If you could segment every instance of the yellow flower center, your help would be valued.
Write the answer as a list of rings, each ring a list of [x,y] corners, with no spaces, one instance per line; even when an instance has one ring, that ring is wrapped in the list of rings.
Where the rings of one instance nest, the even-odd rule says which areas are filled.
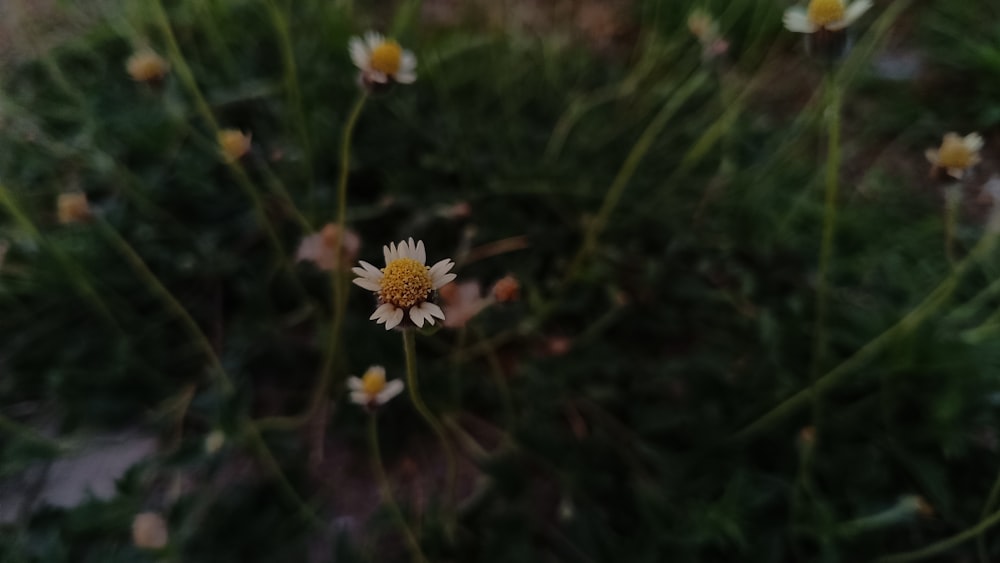
[[[390,76],[396,74],[399,70],[401,65],[402,49],[398,43],[394,41],[387,41],[382,43],[372,50],[370,58],[370,66],[375,70]]]
[[[843,20],[845,15],[845,6],[843,0],[811,0],[808,7],[808,18],[814,24],[818,26],[825,26]]]
[[[369,396],[373,397],[382,392],[386,385],[386,381],[384,372],[375,370],[369,370],[362,376],[362,390]]]
[[[964,142],[962,138],[955,135],[950,135],[945,137],[939,151],[938,164],[944,168],[969,168],[973,163],[974,154]]]
[[[389,303],[399,308],[407,309],[426,300],[433,287],[432,281],[427,267],[416,260],[409,258],[400,258],[390,262],[382,271],[383,275],[379,295],[383,302]]]

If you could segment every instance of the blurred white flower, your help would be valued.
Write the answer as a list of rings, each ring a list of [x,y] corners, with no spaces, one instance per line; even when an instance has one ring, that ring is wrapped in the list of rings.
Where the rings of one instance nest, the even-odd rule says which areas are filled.
[[[380,324],[384,323],[386,330],[392,329],[404,321],[407,313],[410,321],[419,328],[426,322],[433,326],[435,318],[444,320],[445,316],[440,307],[429,301],[434,291],[455,279],[456,275],[448,272],[455,266],[451,259],[444,259],[429,267],[425,266],[426,252],[422,241],[415,242],[412,236],[409,240],[383,247],[386,266],[380,270],[366,261],[360,261],[361,267],[355,267],[352,271],[359,276],[353,283],[376,294],[379,305],[370,318]]]
[[[835,31],[844,29],[853,23],[873,5],[872,0],[810,0],[807,7],[796,6],[789,8],[784,12],[783,22],[788,31],[811,34],[822,30]]]
[[[411,51],[402,49],[398,42],[386,38],[377,32],[369,31],[363,37],[352,37],[349,41],[349,51],[352,61],[360,70],[361,83],[367,87],[375,85],[386,85],[393,82],[408,84],[416,81],[416,71],[417,61],[415,56]]]
[[[451,328],[459,328],[464,326],[475,316],[492,302],[483,298],[481,294],[481,287],[479,281],[468,281],[459,284],[450,283],[440,289],[439,293],[443,302],[443,310],[445,315],[444,326]]]
[[[386,382],[386,373],[383,366],[371,366],[361,378],[352,376],[348,379],[347,384],[350,391],[350,400],[357,404],[371,408],[383,405],[404,390],[404,383],[399,379]]]
[[[945,135],[939,149],[928,149],[925,153],[928,160],[932,165],[932,173],[939,169],[944,169],[948,175],[960,180],[967,170],[978,164],[981,160],[979,153],[983,146],[983,139],[978,133],[972,133],[963,137],[951,131]]]
[[[304,261],[313,262],[318,269],[326,271],[345,269],[356,260],[361,244],[360,237],[352,230],[346,229],[342,238],[340,234],[340,230],[336,224],[331,223],[324,226],[320,232],[306,237],[301,241],[296,257],[298,261]],[[341,245],[340,256],[340,264],[336,263],[337,245]]]

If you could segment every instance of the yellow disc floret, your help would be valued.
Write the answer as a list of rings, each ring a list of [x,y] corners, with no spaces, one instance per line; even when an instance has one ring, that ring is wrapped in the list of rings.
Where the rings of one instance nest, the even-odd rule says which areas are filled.
[[[379,295],[382,301],[393,305],[398,308],[407,309],[425,301],[433,288],[433,284],[427,267],[413,258],[400,258],[390,262],[382,271],[383,275]]]
[[[364,393],[371,397],[374,397],[383,391],[386,385],[386,380],[384,370],[369,369],[362,377],[362,383],[361,387]]]
[[[396,41],[385,41],[373,49],[370,56],[370,64],[371,68],[390,76],[394,75],[400,70],[402,55],[402,48]]]
[[[944,140],[940,148],[938,158],[938,165],[945,168],[967,168],[973,165],[974,153],[964,142],[962,138],[956,135],[951,134],[945,136]]]
[[[813,25],[822,26],[826,26],[843,20],[845,16],[845,6],[843,0],[811,0],[808,6],[808,18]]]

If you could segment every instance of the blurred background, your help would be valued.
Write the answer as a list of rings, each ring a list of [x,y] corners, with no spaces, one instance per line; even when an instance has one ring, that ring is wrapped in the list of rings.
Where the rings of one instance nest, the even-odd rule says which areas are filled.
[[[1000,5],[983,2],[880,0],[843,32],[791,33],[781,23],[792,2],[773,0],[77,0],[0,0],[0,562],[691,561],[1000,561],[1000,508],[1000,257],[995,249],[1000,191]],[[377,303],[371,292],[350,284],[358,259],[383,267],[382,246],[411,237],[426,244],[428,265],[449,257],[459,278],[431,296],[447,317],[432,328],[387,331],[369,319]],[[349,40],[373,29],[416,56],[416,82],[365,86],[348,51]],[[408,384],[405,392],[375,409],[353,403],[346,382],[374,365]],[[961,178],[946,175],[949,133],[982,135],[983,149],[964,154]],[[830,37],[850,47],[833,61],[816,43]],[[415,338],[415,371],[409,370],[401,333]]]

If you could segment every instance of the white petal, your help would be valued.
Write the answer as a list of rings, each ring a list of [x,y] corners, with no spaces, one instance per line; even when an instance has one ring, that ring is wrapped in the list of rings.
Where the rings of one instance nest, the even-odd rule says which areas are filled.
[[[400,70],[407,71],[411,72],[415,70],[417,66],[417,60],[415,56],[412,52],[408,50],[404,50],[401,57],[400,66]]]
[[[806,10],[801,7],[792,7],[785,11],[783,17],[783,22],[785,26],[789,31],[801,33],[813,33],[817,31],[818,27],[809,20]]]
[[[373,31],[369,31],[365,33],[364,39],[370,50],[374,49],[382,44],[385,40],[383,35],[377,32]]]
[[[424,265],[426,261],[426,253],[424,244],[422,240],[417,242],[414,252],[412,257],[416,260],[422,265]]]
[[[973,152],[977,152],[981,150],[984,144],[983,139],[979,134],[975,133],[971,133],[964,138],[963,142],[968,149]]]
[[[408,257],[412,259],[417,259],[417,246],[412,236],[408,240]]]
[[[402,380],[397,379],[387,382],[384,388],[376,397],[376,403],[379,405],[384,404],[402,392],[404,388],[404,384]]]
[[[350,394],[350,399],[353,403],[358,404],[363,406],[369,404],[369,398],[368,394],[363,391],[352,391]]]
[[[847,6],[846,5],[843,21],[844,26],[850,25],[868,10],[872,7],[873,3],[871,0],[856,0]]]
[[[357,67],[362,69],[368,67],[370,56],[369,51],[366,47],[364,42],[359,37],[352,37],[349,41],[349,53],[352,61]]]
[[[431,316],[444,320],[445,316],[443,312],[440,307],[433,303],[429,302],[426,302],[420,305],[423,313],[428,316],[429,321]]]
[[[423,327],[425,315],[421,309],[417,306],[410,307],[409,314],[410,318],[417,327],[419,328]]]
[[[366,270],[370,272],[374,275],[381,279],[382,273],[380,269],[369,263],[365,261],[361,260],[359,262],[362,267]]]
[[[355,391],[360,391],[363,387],[363,383],[361,379],[352,375],[347,381],[347,385],[350,390]]]
[[[939,151],[936,149],[927,149],[925,152],[926,159],[935,166],[939,164]]]
[[[409,71],[401,70],[395,74],[394,79],[397,82],[401,84],[410,84],[416,81],[416,73]]]
[[[402,322],[404,315],[404,311],[401,309],[395,309],[394,313],[386,320],[386,330],[389,330],[397,326]]]
[[[961,168],[947,168],[947,174],[957,179],[962,179],[964,175],[965,170]]]
[[[436,276],[432,277],[432,288],[436,290],[451,282],[457,278],[457,275],[453,273],[446,274],[440,274]]]
[[[390,316],[394,310],[396,310],[395,306],[390,303],[385,303],[380,306],[374,311],[369,320],[376,320],[380,323]]]
[[[365,73],[369,81],[380,84],[384,84],[388,83],[389,79],[388,75],[379,71],[371,70]]]
[[[449,259],[444,259],[434,264],[434,265],[429,268],[428,273],[432,278],[442,275],[448,272],[453,268],[455,264]]]
[[[376,292],[381,291],[381,284],[372,280],[367,278],[359,277],[352,280],[353,283],[358,286],[369,291]]]

